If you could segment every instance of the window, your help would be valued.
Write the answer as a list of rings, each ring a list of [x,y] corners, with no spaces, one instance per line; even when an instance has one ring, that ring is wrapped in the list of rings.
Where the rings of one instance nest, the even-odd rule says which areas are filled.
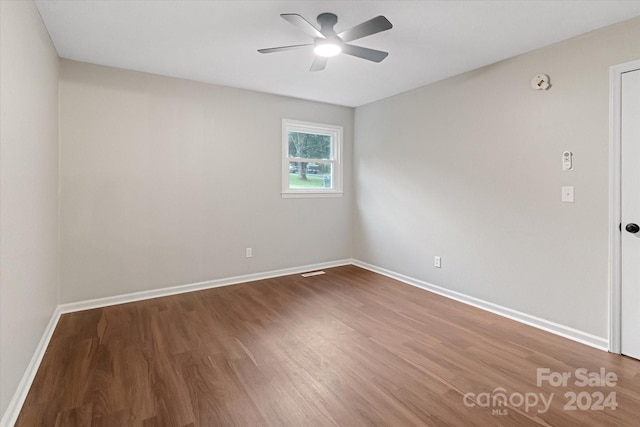
[[[341,157],[342,127],[283,119],[282,127],[283,139],[282,197],[338,197],[342,195],[342,170]]]

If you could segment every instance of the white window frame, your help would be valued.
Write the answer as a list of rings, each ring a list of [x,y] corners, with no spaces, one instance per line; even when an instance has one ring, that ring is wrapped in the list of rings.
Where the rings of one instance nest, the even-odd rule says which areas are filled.
[[[343,194],[342,177],[343,173],[342,156],[342,149],[343,127],[339,126],[293,120],[289,119],[282,119],[282,198],[332,197],[341,197]],[[296,162],[301,162],[323,164],[330,164],[332,172],[332,188],[313,188],[293,189],[289,188],[289,165],[291,161]],[[297,158],[293,158],[289,157],[289,132],[296,132],[330,136],[332,140],[331,155],[331,159]]]

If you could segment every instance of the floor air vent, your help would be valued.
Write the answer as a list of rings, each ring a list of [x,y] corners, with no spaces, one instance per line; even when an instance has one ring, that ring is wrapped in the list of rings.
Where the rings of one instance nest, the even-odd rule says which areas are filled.
[[[322,275],[326,273],[323,271],[316,271],[314,272],[310,272],[301,274],[301,276],[307,278],[305,277],[310,277],[320,275]]]

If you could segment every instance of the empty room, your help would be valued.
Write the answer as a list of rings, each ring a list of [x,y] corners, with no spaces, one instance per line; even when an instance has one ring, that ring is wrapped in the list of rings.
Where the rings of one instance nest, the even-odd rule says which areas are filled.
[[[0,426],[177,426],[638,426],[640,419],[640,1],[426,1],[0,0]]]

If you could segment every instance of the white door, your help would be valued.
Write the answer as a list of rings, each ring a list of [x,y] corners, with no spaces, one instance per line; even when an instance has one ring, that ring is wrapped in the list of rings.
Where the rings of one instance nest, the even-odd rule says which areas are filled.
[[[621,138],[621,277],[621,353],[640,360],[640,70],[622,73]]]

